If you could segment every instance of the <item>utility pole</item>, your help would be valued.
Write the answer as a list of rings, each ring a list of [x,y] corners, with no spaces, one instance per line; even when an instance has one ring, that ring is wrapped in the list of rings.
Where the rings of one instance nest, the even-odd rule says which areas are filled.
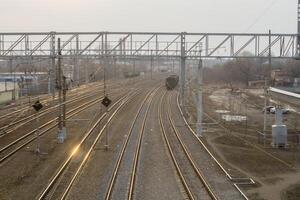
[[[151,69],[150,68],[151,72],[151,81],[153,78],[153,50],[151,50],[151,54],[150,63],[150,67]]]
[[[265,77],[264,93],[264,99],[265,97],[264,106],[264,121],[263,130],[264,144],[265,144],[266,137],[267,121],[267,108],[266,110],[267,106],[267,101],[268,103],[267,97],[268,99],[267,94],[267,78]]]
[[[113,64],[114,74],[114,78],[117,79],[117,65],[116,67],[117,59],[115,55],[113,57]]]
[[[172,61],[172,72],[175,73],[175,62],[173,58]]]
[[[51,68],[50,70],[51,60],[49,63],[48,76],[48,95],[51,95],[51,70],[50,72]]]
[[[104,56],[104,69],[103,74],[104,72],[103,76],[104,82],[104,98],[102,102],[102,103],[106,108],[105,107],[106,116],[108,116],[108,105],[110,104],[106,104],[106,99],[109,102],[110,101],[108,97],[107,98],[106,85],[106,68],[108,64],[107,51],[107,34],[105,34],[105,39],[104,43],[105,41],[104,48],[105,48],[104,51],[105,55]],[[105,132],[105,143],[104,147],[107,152],[109,147],[108,141],[109,143],[108,138],[108,129],[109,125],[107,125]]]
[[[63,108],[62,106],[63,114],[62,112],[63,120],[63,128],[66,128],[66,94],[68,89],[67,86],[66,82],[66,78],[63,74]],[[65,137],[66,139],[66,134]]]
[[[49,71],[49,79],[50,85],[49,83],[50,89],[51,91],[52,89],[52,97],[54,101],[55,98],[55,82],[54,84],[55,78],[54,79],[55,74],[55,70],[56,68],[55,61],[56,57],[55,48],[55,42],[56,44],[55,37],[55,33],[53,32],[51,32],[51,48],[50,46],[51,52],[50,51],[51,57],[51,65]]]
[[[11,77],[13,80],[13,87],[12,100],[16,100],[16,93],[15,89],[16,91],[15,84],[15,71],[13,69],[13,61],[10,57],[9,61],[9,65]]]
[[[86,60],[85,69],[84,73],[85,71],[85,83],[87,84],[89,81],[88,69],[87,69],[89,65],[89,58],[87,54]]]
[[[180,101],[181,107],[184,107],[185,105],[185,79],[186,67],[186,63],[185,46],[186,45],[185,38],[185,33],[181,33],[181,62],[180,85]],[[184,108],[183,110],[185,110]]]
[[[267,126],[267,112],[266,108],[268,104],[268,95],[267,91],[268,85],[268,79],[270,75],[272,69],[271,58],[271,30],[269,30],[269,47],[268,64],[269,64],[267,72],[268,73],[265,78],[264,93],[265,98],[264,113],[264,122],[263,131],[264,143],[264,147],[266,142]]]
[[[269,77],[272,70],[272,57],[271,53],[272,55],[271,48],[271,42],[272,44],[271,37],[271,30],[269,30],[269,53],[268,57],[269,71],[269,75],[268,75]]]
[[[203,81],[203,62],[201,56],[201,49],[200,51],[200,59],[198,67],[198,74],[197,78],[198,86],[197,84],[198,91],[197,89],[198,94],[197,103],[197,136],[199,137],[203,136],[203,129],[202,125],[203,109],[202,97]]]
[[[56,88],[58,89],[58,98],[59,104],[58,109],[58,141],[59,143],[63,143],[65,139],[66,133],[66,128],[62,125],[64,125],[63,120],[63,101],[62,97],[63,93],[62,82],[62,74],[61,63],[62,65],[61,57],[61,53],[60,44],[61,42],[59,37],[58,39],[58,62],[56,70],[57,72],[56,80],[57,82]]]
[[[77,83],[78,88],[80,85],[80,68],[78,54],[79,56],[79,37],[77,34],[76,39],[76,43],[75,58],[74,63],[75,73],[76,71],[75,75]]]

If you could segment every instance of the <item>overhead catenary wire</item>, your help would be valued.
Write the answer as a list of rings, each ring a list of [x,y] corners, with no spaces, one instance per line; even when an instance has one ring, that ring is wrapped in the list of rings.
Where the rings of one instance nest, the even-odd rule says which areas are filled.
[[[251,30],[262,18],[268,14],[268,13],[272,8],[273,7],[275,6],[278,1],[279,0],[272,0],[269,5],[262,10],[262,11],[254,20],[245,30],[244,32],[247,32]]]

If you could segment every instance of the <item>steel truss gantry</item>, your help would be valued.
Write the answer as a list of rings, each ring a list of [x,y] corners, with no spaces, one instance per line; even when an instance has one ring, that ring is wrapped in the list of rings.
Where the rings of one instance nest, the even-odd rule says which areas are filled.
[[[186,60],[196,60],[214,58],[278,58],[285,59],[289,58],[298,59],[300,51],[300,34],[271,34],[271,32],[263,34],[255,33],[191,33],[181,32],[179,33],[169,32],[73,32],[53,32],[9,33],[0,33],[0,59],[31,59],[40,58],[50,59],[52,64],[52,68],[55,69],[55,62],[58,52],[61,52],[61,57],[74,59],[76,73],[79,78],[79,71],[78,60],[82,58],[89,58],[103,60],[106,66],[109,59],[116,59],[120,60],[133,59],[145,59],[152,60],[154,58],[158,60],[171,59],[176,59],[180,60],[181,66],[180,85],[181,105],[185,105],[184,99],[185,83]],[[56,42],[59,37],[61,42],[60,49],[57,48]]]
[[[53,58],[57,55],[56,42],[57,38],[61,38],[62,43],[61,48],[63,57],[70,57],[78,59],[82,57],[86,58],[89,57],[94,58],[115,57],[120,59],[135,58],[137,57],[142,58],[154,57],[159,58],[179,58],[184,57],[187,59],[200,59],[200,47],[204,49],[201,58],[258,58],[269,57],[269,51],[272,51],[271,58],[297,58],[299,54],[298,34],[259,34],[255,33],[251,34],[239,33],[188,33],[184,32],[178,33],[154,32],[33,32],[31,33],[0,33],[0,59],[10,59],[26,57],[37,58]]]

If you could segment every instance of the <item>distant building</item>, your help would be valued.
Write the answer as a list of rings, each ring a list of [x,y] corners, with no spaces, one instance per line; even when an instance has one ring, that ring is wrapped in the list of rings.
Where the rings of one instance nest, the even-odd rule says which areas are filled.
[[[271,81],[273,86],[291,86],[293,84],[294,80],[288,75],[287,71],[280,69],[276,69],[271,71]]]
[[[256,80],[252,81],[248,81],[248,87],[260,88],[265,86],[265,80]]]

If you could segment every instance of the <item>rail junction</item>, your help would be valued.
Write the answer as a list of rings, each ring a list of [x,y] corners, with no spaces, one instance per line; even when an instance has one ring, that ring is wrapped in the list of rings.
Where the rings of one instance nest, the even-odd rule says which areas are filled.
[[[0,119],[1,127],[1,158],[0,162],[1,176],[6,176],[7,191],[2,190],[0,198],[20,199],[19,192],[27,199],[215,199],[248,199],[241,187],[254,185],[255,181],[249,176],[233,176],[206,144],[201,136],[202,132],[202,121],[209,120],[223,130],[227,129],[205,114],[202,104],[202,59],[230,59],[239,58],[268,59],[271,66],[271,59],[298,59],[300,50],[299,34],[275,34],[270,32],[265,34],[203,33],[119,32],[54,32],[10,33],[0,33],[0,59],[8,60],[11,67],[16,67],[20,63],[33,63],[43,60],[49,62],[49,94],[40,99],[45,106],[38,115],[29,109],[29,105],[25,105],[16,111],[12,108],[5,109]],[[62,100],[64,89],[62,80],[61,67],[63,60],[74,60],[74,82],[80,82],[80,61],[87,58],[98,62],[104,66],[104,71],[117,62],[124,64],[141,60],[149,62],[151,67],[151,73],[146,73],[143,77],[115,80],[110,79],[87,84],[70,90],[66,95],[67,99]],[[198,68],[198,80],[197,131],[193,130],[186,118],[186,109],[189,98],[187,94],[186,71],[188,64]],[[180,74],[180,91],[167,91],[164,86],[164,80],[168,74],[153,72],[154,62],[175,62]],[[63,127],[68,127],[68,135],[60,146],[56,140],[57,126],[59,130]],[[108,95],[113,102],[106,109],[101,105],[101,101]],[[13,165],[25,164],[22,171],[15,171]],[[20,180],[7,177],[8,173],[16,173]],[[277,157],[277,161],[285,165],[289,164]],[[28,153],[38,149],[38,156]],[[32,123],[36,120],[40,123],[33,127]],[[58,90],[58,97],[54,99],[56,90]],[[32,191],[25,194],[21,190]],[[14,189],[17,194],[10,194]]]

